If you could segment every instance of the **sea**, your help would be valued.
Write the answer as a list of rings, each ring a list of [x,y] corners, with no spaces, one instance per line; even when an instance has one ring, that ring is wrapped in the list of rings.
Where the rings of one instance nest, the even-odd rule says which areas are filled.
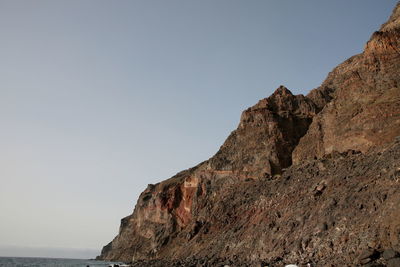
[[[13,266],[21,267],[73,267],[77,266],[81,267],[81,266],[85,267],[89,266],[92,267],[96,267],[112,266],[116,264],[120,265],[124,263],[99,261],[94,260],[76,259],[47,258],[40,258],[18,257],[0,257],[0,267],[15,267]]]

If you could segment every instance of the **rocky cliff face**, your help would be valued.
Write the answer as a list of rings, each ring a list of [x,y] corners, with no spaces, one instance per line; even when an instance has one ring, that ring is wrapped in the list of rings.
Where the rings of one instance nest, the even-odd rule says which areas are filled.
[[[301,95],[295,96],[284,86],[280,86],[271,96],[258,102],[257,104],[249,108],[242,113],[241,119],[238,127],[227,139],[215,156],[210,159],[208,163],[208,169],[222,171],[239,171],[244,175],[250,177],[259,177],[276,174],[281,172],[282,168],[286,168],[292,164],[291,154],[300,139],[306,132],[313,118],[318,111],[318,107],[309,99]]]
[[[320,87],[313,90],[306,96],[296,96],[283,86],[279,87],[274,94],[243,112],[238,128],[232,132],[215,156],[193,168],[182,172],[163,182],[149,186],[140,196],[132,215],[122,219],[119,233],[113,241],[103,248],[100,258],[109,260],[136,261],[140,265],[166,265],[183,264],[203,266],[234,263],[246,265],[263,262],[278,265],[289,262],[346,265],[366,263],[374,261],[386,264],[396,261],[396,251],[400,251],[400,144],[393,141],[400,133],[400,5],[398,4],[388,22],[373,34],[362,53],[347,60],[334,69]],[[387,257],[388,251],[393,251],[392,259]]]
[[[320,94],[319,91],[328,91],[332,99],[324,106],[323,111],[314,118],[307,135],[303,137],[293,154],[293,160],[296,164],[308,158],[320,157],[333,151],[345,151],[349,149],[355,149],[366,152],[373,148],[392,141],[400,130],[400,95],[399,91],[400,49],[400,8],[398,4],[389,21],[382,26],[380,30],[374,33],[366,45],[364,52],[349,59],[333,70],[321,87],[311,92],[308,96],[313,99]]]

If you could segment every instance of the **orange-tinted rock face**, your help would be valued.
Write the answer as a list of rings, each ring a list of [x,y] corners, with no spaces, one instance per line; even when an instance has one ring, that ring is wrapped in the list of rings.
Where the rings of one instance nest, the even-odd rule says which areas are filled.
[[[193,202],[196,194],[199,193],[199,197],[203,194],[201,185],[199,188],[199,178],[195,177],[189,177],[184,180],[184,181],[182,185],[180,186],[182,194],[182,198],[180,204],[177,209],[176,211],[176,215],[179,220],[179,225],[182,227],[186,226],[191,220],[192,218],[192,212]]]
[[[400,133],[400,59],[399,46],[400,4],[398,4],[391,18],[372,36],[363,53],[352,57],[335,68],[320,87],[313,90],[306,96],[295,96],[286,88],[281,85],[270,97],[263,99],[243,112],[237,129],[232,132],[220,149],[212,158],[161,183],[149,186],[140,196],[133,214],[121,220],[120,232],[112,242],[103,248],[101,259],[129,261],[140,259],[184,259],[190,256],[206,259],[228,257],[237,260],[277,262],[279,266],[291,262],[307,263],[314,262],[321,266],[346,266],[359,264],[357,258],[360,249],[371,248],[381,253],[386,247],[400,251],[400,226],[398,222],[400,211],[400,140],[389,146]]]
[[[140,209],[138,209],[136,219],[137,217],[138,226],[148,227],[147,223],[150,222],[158,224],[173,224],[174,227],[185,228],[192,218],[192,207],[195,196],[202,196],[202,188],[197,177],[187,176],[180,181],[166,187],[161,184],[155,186],[147,192],[145,190],[145,195],[140,200]]]
[[[400,28],[395,28],[388,31],[378,31],[373,34],[370,40],[365,47],[365,57],[382,57],[379,59],[386,59],[399,54],[400,52]]]

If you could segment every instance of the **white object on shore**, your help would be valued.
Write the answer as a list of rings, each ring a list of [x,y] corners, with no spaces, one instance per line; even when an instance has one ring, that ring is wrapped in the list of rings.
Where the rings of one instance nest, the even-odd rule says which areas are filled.
[[[285,265],[285,267],[298,267],[298,265],[292,264],[288,264],[290,265]]]

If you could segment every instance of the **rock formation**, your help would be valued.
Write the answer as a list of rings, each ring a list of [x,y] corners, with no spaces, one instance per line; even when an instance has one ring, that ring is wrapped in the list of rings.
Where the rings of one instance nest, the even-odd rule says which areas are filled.
[[[400,250],[400,139],[395,137],[400,135],[400,4],[397,4],[392,16],[369,40],[361,54],[352,57],[334,69],[320,87],[313,90],[306,96],[293,94],[282,85],[274,93],[243,112],[237,129],[232,132],[220,149],[212,158],[165,181],[148,187],[140,196],[132,215],[122,219],[119,233],[115,239],[103,248],[100,259],[134,262],[135,266],[223,266],[228,263],[237,266],[258,266],[262,265],[279,266],[289,263],[346,266],[365,264],[372,266],[395,266]]]
[[[309,97],[317,103],[321,102],[320,106],[325,104],[323,111],[314,118],[307,135],[303,137],[293,154],[294,163],[300,162],[307,158],[320,157],[333,151],[345,151],[349,149],[354,149],[366,152],[370,149],[392,141],[395,136],[399,134],[400,128],[400,119],[399,115],[400,105],[399,97],[400,43],[400,8],[398,4],[389,21],[382,26],[380,30],[374,33],[366,45],[364,52],[349,59],[335,68],[321,86],[310,93]],[[324,101],[316,100],[321,94]]]

